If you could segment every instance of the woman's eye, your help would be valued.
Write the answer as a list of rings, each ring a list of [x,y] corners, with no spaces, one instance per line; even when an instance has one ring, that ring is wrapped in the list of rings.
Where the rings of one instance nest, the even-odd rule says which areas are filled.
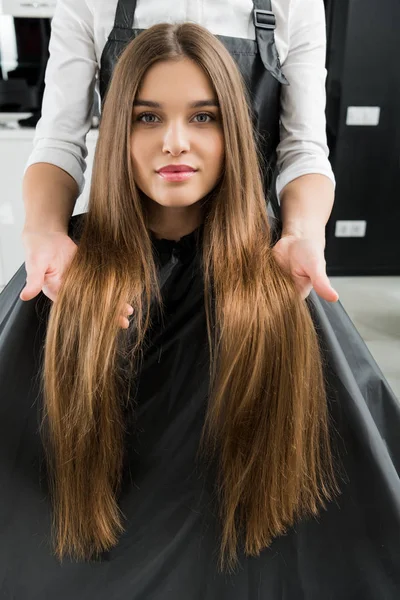
[[[206,119],[215,120],[215,118],[213,115],[206,113],[199,113],[193,118],[200,118],[199,123],[207,123],[210,121]]]
[[[143,122],[148,124],[152,124],[156,122],[155,120],[151,120],[158,118],[152,113],[143,113],[137,117],[137,121]]]

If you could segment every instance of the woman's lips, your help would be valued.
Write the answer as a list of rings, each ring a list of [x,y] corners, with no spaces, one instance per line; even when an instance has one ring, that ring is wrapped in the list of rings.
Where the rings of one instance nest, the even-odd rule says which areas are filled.
[[[197,171],[189,170],[187,171],[174,172],[170,171],[158,172],[158,175],[168,182],[179,182],[187,180],[193,176],[196,172]]]

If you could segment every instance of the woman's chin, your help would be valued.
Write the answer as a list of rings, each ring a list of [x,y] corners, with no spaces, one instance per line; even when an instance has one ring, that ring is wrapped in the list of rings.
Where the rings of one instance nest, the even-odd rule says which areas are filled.
[[[152,199],[154,203],[165,208],[188,208],[194,205],[200,200],[202,196],[197,196],[190,198],[186,192],[186,194],[179,192],[181,193],[177,193],[171,194],[155,197]]]

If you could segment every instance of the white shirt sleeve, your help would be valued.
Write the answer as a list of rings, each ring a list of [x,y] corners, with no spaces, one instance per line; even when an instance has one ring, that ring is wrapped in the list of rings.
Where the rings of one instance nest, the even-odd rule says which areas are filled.
[[[37,124],[34,139],[34,148],[28,160],[25,170],[34,163],[44,162],[56,165],[70,174],[77,182],[81,193],[84,186],[84,174],[87,154],[86,135],[91,126],[93,107],[94,89],[98,68],[95,51],[93,24],[93,15],[89,8],[86,0],[58,0],[52,22],[52,28],[49,46],[50,56],[47,65],[45,77],[45,88],[42,106],[42,115]]]
[[[323,0],[294,0],[290,3],[289,24],[289,48],[287,58],[281,67],[290,85],[282,85],[280,125],[280,142],[277,148],[277,158],[278,174],[276,188],[278,199],[282,190],[290,181],[305,174],[316,173],[326,175],[336,185],[331,165],[328,158],[329,150],[327,145],[325,109],[326,105],[326,95],[325,84],[327,72],[325,67],[326,55],[326,24]]]

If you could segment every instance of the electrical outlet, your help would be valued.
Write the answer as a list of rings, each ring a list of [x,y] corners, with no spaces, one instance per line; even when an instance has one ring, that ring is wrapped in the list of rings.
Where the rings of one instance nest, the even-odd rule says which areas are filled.
[[[364,106],[347,106],[346,123],[347,126],[375,126],[379,125],[380,117],[380,107],[370,106],[362,107]]]
[[[367,222],[362,220],[349,220],[351,221],[337,220],[335,227],[335,237],[364,237],[366,234],[366,228]]]

